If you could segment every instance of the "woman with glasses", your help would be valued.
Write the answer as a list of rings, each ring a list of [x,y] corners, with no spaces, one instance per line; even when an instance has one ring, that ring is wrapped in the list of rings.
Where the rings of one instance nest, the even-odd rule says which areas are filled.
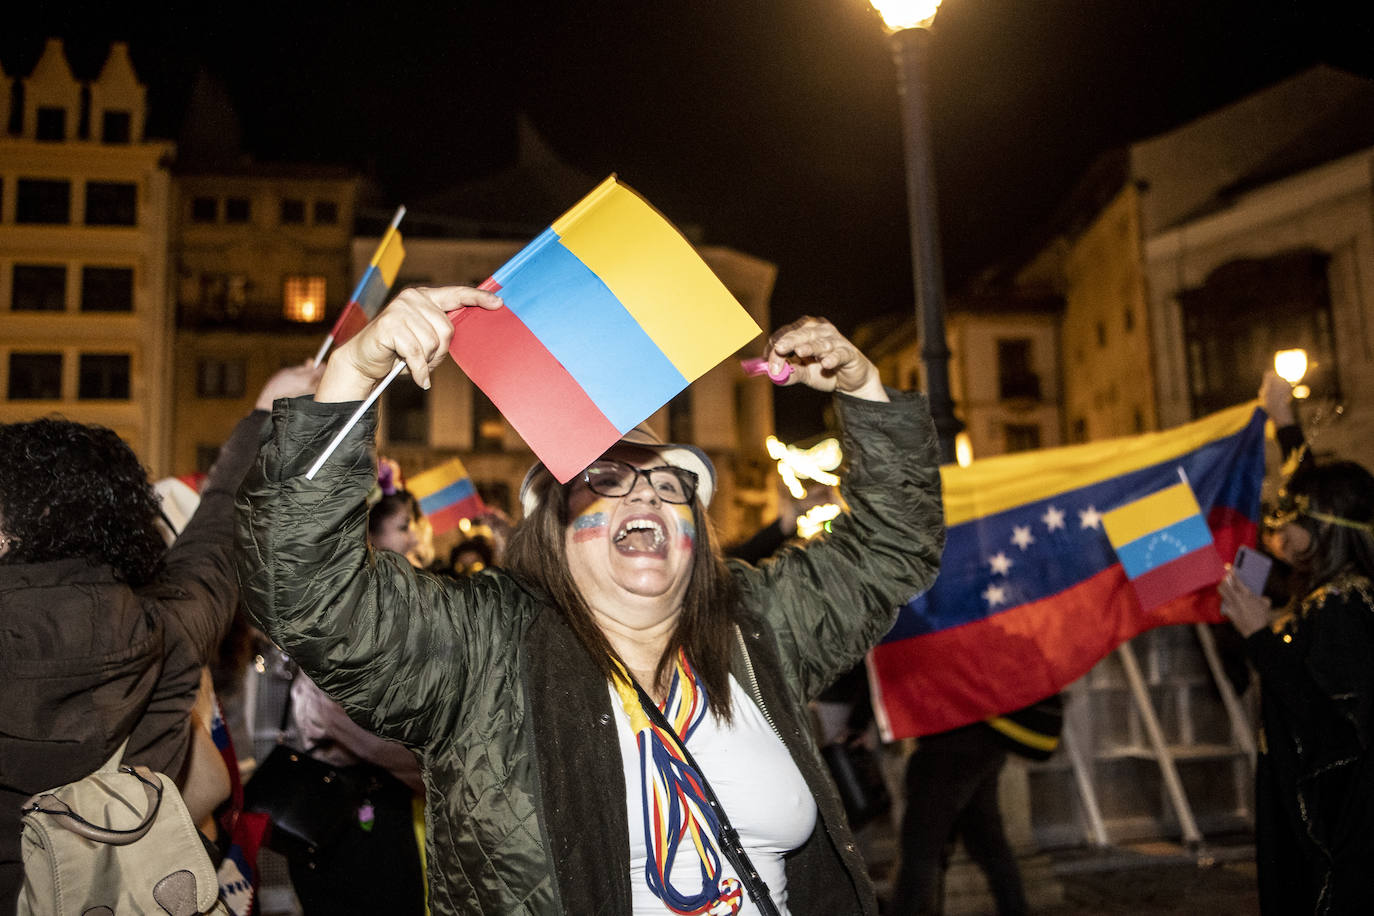
[[[1293,568],[1291,601],[1275,615],[1267,599],[1250,591],[1230,572],[1220,587],[1224,609],[1245,640],[1247,654],[1260,676],[1263,731],[1256,780],[1256,823],[1258,875],[1262,913],[1374,913],[1374,884],[1368,873],[1374,850],[1374,614],[1374,476],[1353,462],[1301,466],[1280,490],[1277,509],[1266,518],[1266,545]]]
[[[834,394],[849,466],[842,490],[850,508],[828,535],[783,551],[759,568],[721,559],[706,512],[717,486],[708,455],[636,428],[566,485],[536,464],[520,491],[525,516],[511,537],[503,566],[459,581],[428,574],[365,545],[363,502],[372,480],[374,413],[365,419],[312,481],[303,476],[321,448],[399,358],[423,388],[446,351],[453,327],[445,313],[461,307],[501,308],[499,297],[467,288],[407,290],[332,358],[315,398],[278,402],[272,434],[239,498],[239,560],[246,601],[256,619],[361,725],[407,744],[420,755],[427,789],[429,904],[433,913],[793,913],[877,913],[874,893],[808,727],[805,704],[884,636],[898,607],[933,581],[944,541],[934,430],[923,397],[884,389],[874,366],[827,321],[805,318],[773,333],[764,352],[776,374],[791,364],[789,381]]]

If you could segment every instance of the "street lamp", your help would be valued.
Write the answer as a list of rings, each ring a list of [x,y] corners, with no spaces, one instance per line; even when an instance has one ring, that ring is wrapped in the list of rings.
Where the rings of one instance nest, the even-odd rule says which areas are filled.
[[[921,342],[921,358],[926,370],[927,394],[939,441],[941,464],[955,462],[955,438],[963,426],[954,415],[948,373],[950,353],[946,339],[944,315],[944,293],[937,219],[937,202],[929,140],[929,123],[924,94],[924,67],[929,34],[940,0],[869,0],[882,17],[891,40],[903,123],[912,264],[918,331]]]

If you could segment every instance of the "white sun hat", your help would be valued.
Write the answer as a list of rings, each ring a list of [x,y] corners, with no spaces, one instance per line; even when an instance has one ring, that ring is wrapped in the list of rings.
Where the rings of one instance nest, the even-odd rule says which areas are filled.
[[[641,424],[623,435],[616,445],[629,445],[654,451],[663,458],[668,465],[690,471],[696,475],[697,481],[696,495],[704,507],[709,506],[714,490],[716,479],[714,466],[707,454],[696,446],[674,443],[665,443],[645,424]],[[540,462],[532,466],[525,476],[520,489],[520,499],[525,518],[530,517],[538,507],[538,496],[532,484],[537,474],[544,469],[544,465]]]

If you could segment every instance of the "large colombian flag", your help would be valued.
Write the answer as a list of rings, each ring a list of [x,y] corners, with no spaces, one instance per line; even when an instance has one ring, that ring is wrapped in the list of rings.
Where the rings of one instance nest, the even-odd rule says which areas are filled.
[[[456,332],[449,350],[456,362],[485,393],[559,481],[566,482],[685,387],[760,333],[759,328],[683,237],[662,215],[612,175],[495,273],[481,287],[501,293],[507,308],[491,311],[467,307],[451,313]]]
[[[1121,643],[1150,628],[1166,624],[1221,620],[1218,599],[1209,574],[1168,583],[1144,606],[1103,526],[1104,515],[1136,503],[1136,525],[1123,530],[1143,536],[1190,517],[1174,486],[1186,479],[1205,520],[1213,556],[1231,557],[1238,545],[1255,543],[1264,465],[1264,415],[1253,403],[1226,410],[1172,430],[1107,441],[984,459],[964,468],[942,467],[947,540],[939,576],[931,590],[902,607],[896,625],[869,656],[870,679],[880,724],[887,739],[935,733],[1026,706],[1069,685]],[[1174,551],[1173,559],[1200,549],[1201,535],[1189,530],[1190,551]],[[1188,588],[1181,595],[1172,587],[1180,581]]]
[[[406,487],[419,502],[420,508],[430,523],[435,536],[456,528],[461,519],[478,517],[486,512],[486,507],[461,460],[454,458],[407,479]]]

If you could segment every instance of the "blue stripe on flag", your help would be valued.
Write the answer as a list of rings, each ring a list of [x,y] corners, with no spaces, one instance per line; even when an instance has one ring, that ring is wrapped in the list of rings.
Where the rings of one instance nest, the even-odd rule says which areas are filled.
[[[1182,467],[1205,515],[1216,507],[1228,507],[1252,518],[1258,517],[1262,466],[1251,469],[1253,473],[1234,473],[1234,453],[1254,449],[1254,441],[1264,435],[1262,418],[1241,431],[1171,460],[1073,490],[949,527],[939,575],[931,589],[903,606],[891,631],[881,641],[887,643],[974,622],[1024,604],[1061,593],[1119,561],[1096,514],[1177,482]],[[1047,522],[1052,510],[1063,513],[1064,526],[1050,530]],[[1034,538],[1023,549],[1013,538],[1020,527]],[[1002,590],[996,605],[986,598],[989,585]],[[997,573],[993,563],[998,559],[1011,562],[1006,573]]]
[[[433,493],[421,498],[419,502],[421,510],[425,515],[429,515],[450,505],[455,504],[473,495],[475,491],[471,478],[463,478],[448,485]]]
[[[504,276],[494,275],[506,304],[569,373],[617,429],[625,433],[689,384],[680,371],[674,366],[599,277],[558,242],[548,242],[542,236],[528,247],[540,246]],[[598,346],[588,347],[581,338],[589,328],[595,332]],[[577,311],[570,311],[567,303],[577,303]],[[633,377],[634,384],[626,384],[627,374]]]
[[[1194,514],[1118,547],[1117,552],[1128,579],[1134,579],[1143,574],[1195,550],[1212,543],[1212,535],[1201,515]]]
[[[359,284],[355,299],[369,319],[374,318],[384,304],[389,288],[377,267],[374,265],[369,267]]]

